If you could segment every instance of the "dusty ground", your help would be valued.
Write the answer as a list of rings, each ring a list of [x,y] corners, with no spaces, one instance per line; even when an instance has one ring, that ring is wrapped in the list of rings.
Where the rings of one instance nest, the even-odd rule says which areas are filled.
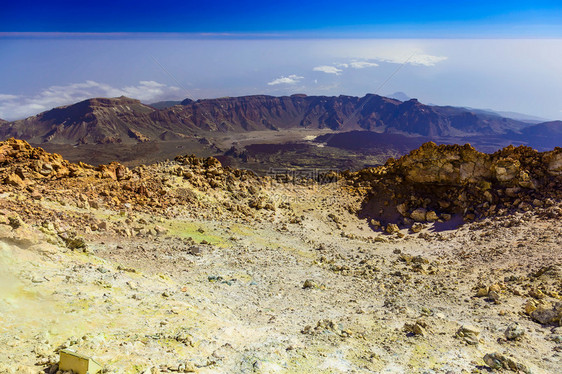
[[[374,232],[348,210],[360,201],[340,193],[337,186],[287,186],[276,187],[275,196],[290,204],[291,210],[262,211],[253,222],[238,223],[198,218],[201,214],[172,207],[163,215],[76,207],[45,199],[28,203],[45,211],[64,212],[66,221],[85,216],[114,224],[128,219],[131,226],[159,227],[164,234],[127,237],[108,231],[81,230],[87,244],[87,251],[67,249],[56,235],[57,227],[24,224],[14,229],[8,220],[19,194],[6,192],[0,198],[4,222],[0,227],[1,300],[0,311],[0,373],[35,373],[57,362],[56,349],[64,345],[94,357],[112,373],[187,371],[206,373],[282,372],[339,373],[484,373],[491,370],[482,359],[486,354],[497,352],[527,366],[534,373],[559,373],[562,367],[562,328],[539,324],[524,313],[528,299],[555,302],[561,293],[560,268],[553,268],[536,278],[532,273],[561,261],[562,229],[558,220],[542,217],[538,211],[465,225],[454,231],[433,232],[430,225],[420,235],[388,235]],[[516,322],[523,334],[519,340],[507,340],[504,331]],[[498,298],[476,297],[479,288],[496,285]],[[461,325],[480,332],[465,339],[456,335]],[[338,217],[338,224],[327,215],[331,213]]]
[[[0,276],[0,373],[55,373],[60,348],[70,348],[97,359],[108,373],[200,372],[215,373],[486,373],[492,370],[552,374],[562,372],[562,249],[561,202],[556,198],[528,203],[514,196],[513,209],[486,209],[503,213],[442,231],[443,222],[417,224],[401,230],[373,231],[373,221],[359,218],[368,187],[351,187],[342,180],[326,184],[278,181],[223,167],[216,160],[187,157],[130,170],[118,164],[97,167],[72,163],[13,139],[0,145]],[[377,170],[358,174],[368,182]]]

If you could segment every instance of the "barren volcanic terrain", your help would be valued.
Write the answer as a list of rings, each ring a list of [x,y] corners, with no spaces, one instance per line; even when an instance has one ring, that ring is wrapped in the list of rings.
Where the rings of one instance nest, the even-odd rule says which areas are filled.
[[[175,372],[228,373],[488,373],[493,371],[556,374],[562,369],[562,148],[540,153],[527,147],[509,147],[490,155],[479,152],[470,146],[438,146],[430,142],[398,159],[390,159],[382,166],[353,172],[316,174],[281,173],[264,176],[224,166],[217,159],[182,155],[173,160],[129,168],[116,162],[98,166],[71,162],[20,140],[10,139],[0,144],[0,373],[57,373],[60,349],[67,348],[96,359],[107,373],[158,373]]]
[[[272,168],[301,168],[306,167],[356,170],[383,163],[389,157],[401,156],[429,141],[447,144],[471,144],[480,151],[491,152],[511,144],[527,145],[545,152],[562,143],[562,121],[540,123],[515,120],[490,111],[458,107],[426,105],[414,99],[403,101],[371,94],[362,97],[344,96],[311,96],[297,94],[278,97],[261,95],[156,103],[154,107],[126,97],[89,99],[70,105],[54,108],[25,119],[8,122],[0,120],[0,141],[12,137],[25,140],[49,151],[61,154],[70,161],[97,164],[118,161],[128,166],[137,166],[171,159],[187,150],[199,157],[215,156],[226,164],[265,174]]]

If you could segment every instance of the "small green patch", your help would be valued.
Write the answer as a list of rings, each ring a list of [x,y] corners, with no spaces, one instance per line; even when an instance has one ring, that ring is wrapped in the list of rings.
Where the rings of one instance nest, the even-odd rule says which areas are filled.
[[[197,243],[205,243],[217,246],[223,247],[227,245],[227,240],[221,236],[215,235],[208,229],[202,229],[201,224],[199,223],[194,223],[181,220],[173,220],[169,226],[170,230],[168,233],[169,236],[172,236],[186,239],[189,238],[193,239]]]

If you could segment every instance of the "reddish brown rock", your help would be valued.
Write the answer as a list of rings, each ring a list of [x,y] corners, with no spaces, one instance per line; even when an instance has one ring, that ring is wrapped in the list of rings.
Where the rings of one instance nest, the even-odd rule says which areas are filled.
[[[562,147],[549,152],[540,153],[531,148],[523,146],[517,147],[509,146],[493,154],[478,153],[471,145],[439,145],[429,142],[397,160],[389,159],[384,166],[362,170],[355,173],[343,173],[342,176],[361,193],[367,195],[361,215],[384,223],[395,222],[401,217],[408,217],[418,222],[435,221],[440,217],[452,218],[457,213],[470,220],[494,214],[499,211],[507,212],[517,209],[524,211],[541,206],[535,202],[551,198],[562,198]]]

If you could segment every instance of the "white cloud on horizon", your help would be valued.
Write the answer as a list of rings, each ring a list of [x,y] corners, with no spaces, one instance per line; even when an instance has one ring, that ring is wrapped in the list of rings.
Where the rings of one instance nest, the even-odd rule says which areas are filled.
[[[304,78],[303,76],[300,76],[292,74],[293,75],[286,76],[282,76],[266,84],[270,85],[270,86],[282,84],[296,84],[300,82],[300,80]]]
[[[110,85],[90,80],[82,83],[76,83],[64,86],[52,86],[45,89],[35,96],[22,96],[6,94],[0,94],[0,118],[7,120],[15,120],[25,118],[56,107],[71,104],[94,97],[112,97],[125,96],[137,99],[146,103],[178,97],[180,89],[178,87],[170,86],[153,81],[140,81],[137,85],[120,88],[116,88]]]
[[[371,67],[376,67],[380,66],[376,63],[371,62],[367,61],[354,61],[349,64],[349,66],[352,68],[357,69],[361,69]]]
[[[434,66],[443,61],[448,59],[451,48],[442,49],[439,46],[447,42],[429,40],[397,40],[393,39],[371,40],[343,41],[336,41],[332,40],[323,42],[318,48],[321,50],[329,50],[328,55],[335,59],[348,59],[356,61],[383,62],[397,64],[407,64],[416,66]],[[442,55],[446,49],[448,55]]]
[[[418,66],[425,66],[430,67],[434,66],[438,63],[447,60],[447,56],[436,56],[425,54],[416,54],[415,52],[409,56],[398,56],[380,57],[376,57],[373,59],[383,62],[398,64],[408,64]]]
[[[20,96],[8,94],[0,94],[0,101],[3,101],[14,100],[16,99]]]
[[[323,66],[317,66],[313,68],[313,71],[317,71],[322,72],[327,74],[331,74],[340,75],[343,70],[336,68],[338,67],[326,65],[321,65]]]
[[[354,69],[362,69],[372,67],[376,67],[380,66],[376,63],[367,61],[352,61],[348,63],[338,63],[333,66],[327,65],[318,66],[313,68],[314,71],[318,71],[330,74],[340,75],[343,71],[343,69],[353,68]]]

